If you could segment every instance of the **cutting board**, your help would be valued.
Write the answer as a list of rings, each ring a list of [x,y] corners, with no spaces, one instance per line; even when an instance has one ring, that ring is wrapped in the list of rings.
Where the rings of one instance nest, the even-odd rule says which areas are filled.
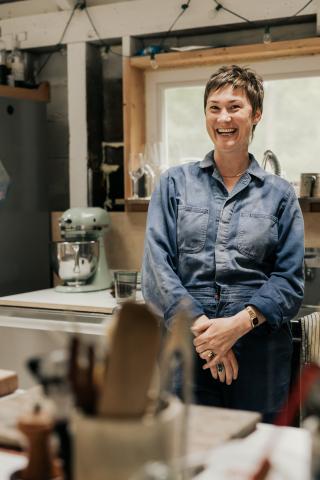
[[[0,297],[0,306],[5,306],[22,307],[44,309],[62,310],[73,311],[111,314],[116,306],[116,300],[111,294],[111,290],[103,290],[95,292],[85,292],[73,293],[57,292],[53,288],[2,297]]]

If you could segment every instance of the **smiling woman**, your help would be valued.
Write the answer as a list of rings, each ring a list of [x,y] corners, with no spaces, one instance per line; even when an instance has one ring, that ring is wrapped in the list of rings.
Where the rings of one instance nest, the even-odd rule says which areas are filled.
[[[149,204],[142,278],[142,289],[145,300],[154,305],[163,317],[165,325],[169,326],[183,299],[188,301],[193,319],[195,373],[194,380],[194,399],[199,404],[260,411],[265,421],[271,421],[284,405],[289,388],[292,341],[288,322],[296,315],[302,301],[303,291],[304,230],[302,216],[294,190],[288,182],[263,170],[248,150],[253,131],[261,118],[263,98],[262,78],[249,68],[235,65],[228,65],[219,68],[209,79],[206,85],[204,98],[207,133],[215,147],[201,160],[169,168],[162,176]]]

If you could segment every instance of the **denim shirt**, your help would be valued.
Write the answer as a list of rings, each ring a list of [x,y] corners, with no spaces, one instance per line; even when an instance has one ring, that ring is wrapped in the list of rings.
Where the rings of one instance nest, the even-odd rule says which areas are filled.
[[[226,302],[239,303],[239,311],[243,303],[255,306],[266,317],[268,326],[274,331],[297,314],[303,298],[304,227],[302,214],[293,188],[287,181],[262,169],[250,153],[250,166],[229,194],[214,162],[214,152],[209,152],[203,160],[170,168],[162,175],[150,201],[147,224],[144,257],[142,271],[142,288],[144,299],[158,308],[168,325],[183,298],[188,298],[194,318],[203,314],[206,306],[213,302],[217,295]]]

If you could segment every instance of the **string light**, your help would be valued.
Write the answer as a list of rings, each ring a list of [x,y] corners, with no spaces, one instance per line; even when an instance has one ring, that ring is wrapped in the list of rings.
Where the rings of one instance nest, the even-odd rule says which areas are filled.
[[[55,46],[55,48],[60,50],[65,47],[61,45],[67,31],[74,15],[76,10],[78,9],[82,10],[83,8],[83,4],[81,0],[80,0],[75,3],[75,4],[68,19],[61,36],[59,40]],[[54,52],[50,52],[47,56],[43,63],[35,74],[36,77],[40,76],[39,75],[45,67],[51,58]]]
[[[217,12],[220,10],[223,10],[233,15],[234,16],[243,20],[247,23],[249,23],[253,24],[254,22],[239,14],[225,7],[219,2],[217,0],[213,0],[216,5],[214,11]],[[270,31],[270,26],[266,25],[264,30],[263,39],[263,43],[267,44],[271,43],[272,39]],[[297,12],[289,17],[289,19],[295,17],[304,10],[311,4],[313,0],[308,0]]]
[[[267,25],[265,28],[263,38],[263,43],[266,44],[270,44],[272,41],[272,39],[270,31],[270,27]]]
[[[154,70],[158,69],[159,66],[155,57],[155,53],[153,51],[150,55],[150,64],[152,69]]]

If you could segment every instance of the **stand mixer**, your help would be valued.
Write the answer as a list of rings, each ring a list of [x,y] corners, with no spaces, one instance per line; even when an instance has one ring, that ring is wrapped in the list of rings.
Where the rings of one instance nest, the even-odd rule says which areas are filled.
[[[54,288],[58,291],[74,293],[75,292],[87,292],[101,290],[109,288],[111,284],[111,274],[108,268],[105,252],[104,241],[104,235],[110,224],[110,219],[108,213],[101,208],[90,207],[86,208],[72,208],[64,212],[59,220],[59,226],[61,235],[63,241],[53,243],[53,267],[55,272],[64,283]]]

